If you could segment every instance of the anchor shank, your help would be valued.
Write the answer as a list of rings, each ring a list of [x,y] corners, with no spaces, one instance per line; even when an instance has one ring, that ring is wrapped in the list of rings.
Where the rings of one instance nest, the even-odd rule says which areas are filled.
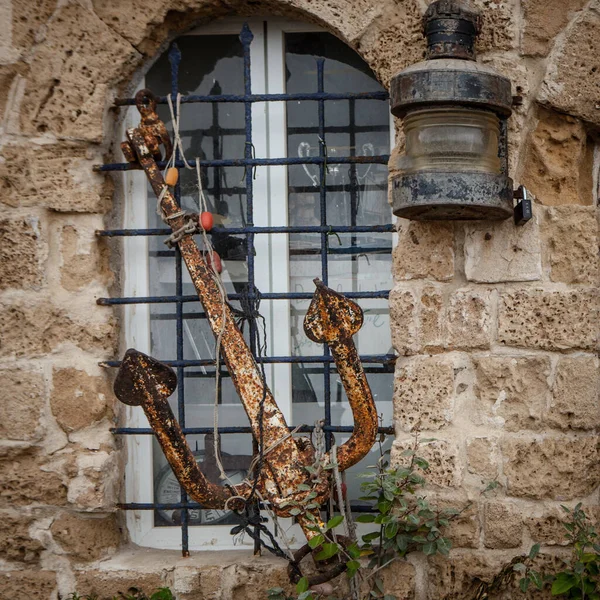
[[[255,439],[261,439],[260,411],[263,404],[262,442],[265,448],[278,443],[265,460],[271,467],[272,473],[276,475],[277,490],[271,481],[271,492],[286,497],[297,491],[297,486],[306,481],[306,472],[294,438],[288,437],[289,428],[268,387],[264,391],[261,374],[252,354],[234,320],[228,304],[223,305],[220,292],[215,282],[211,271],[191,235],[186,235],[178,242],[179,248],[215,336],[221,332],[221,351],[232,381],[248,415]],[[139,129],[127,130],[127,135],[150,182],[157,197],[162,196],[160,208],[172,229],[176,231],[184,226],[186,219],[169,190],[164,191],[165,185],[161,172],[147,147],[143,136]]]

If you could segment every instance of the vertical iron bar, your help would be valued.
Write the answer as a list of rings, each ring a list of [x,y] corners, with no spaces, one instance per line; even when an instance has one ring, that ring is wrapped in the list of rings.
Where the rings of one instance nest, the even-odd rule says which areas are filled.
[[[175,255],[176,295],[178,299],[176,303],[176,346],[177,360],[184,360],[183,341],[183,304],[180,298],[183,296],[183,267],[181,253],[176,245]],[[178,80],[179,68],[181,61],[181,54],[175,42],[171,47],[169,54],[169,60],[171,67],[171,95],[175,118],[178,116],[177,111]],[[180,495],[182,507],[181,512],[182,552],[183,557],[189,557],[189,515],[187,507],[188,498],[184,488],[180,486]],[[178,382],[177,391],[178,420],[181,427],[185,428],[185,380],[183,367],[177,367],[177,378]],[[181,177],[178,177],[174,190],[174,195],[178,205],[181,205]],[[180,158],[178,149],[174,148],[176,161]]]
[[[350,225],[354,227],[357,223],[359,184],[357,174],[357,169],[355,164],[350,164]],[[356,156],[356,134],[354,129],[356,122],[356,104],[354,99],[349,99],[349,136],[350,156]],[[357,279],[359,264],[359,256],[352,254],[350,257],[350,262],[353,286],[357,285]],[[351,248],[357,247],[357,237],[354,231],[351,235]],[[357,289],[352,290],[357,292]]]
[[[319,166],[321,183],[320,190],[320,226],[327,226],[327,196],[326,192],[327,180],[327,166],[322,162]],[[325,159],[327,151],[325,136],[325,100],[318,100],[318,109],[319,149],[319,156]],[[330,378],[330,364],[326,362],[323,367],[324,379],[324,393],[325,425],[331,425],[331,401]],[[321,235],[321,278],[325,285],[328,285],[328,250],[329,234],[324,231]],[[319,94],[324,92],[324,65],[325,59],[320,57],[317,61],[317,86]],[[326,451],[330,450],[332,443],[332,432],[325,431]],[[329,356],[330,352],[328,346],[323,344],[323,356]]]
[[[245,141],[244,156],[247,160],[253,158],[254,150],[252,136],[252,102],[248,101],[252,93],[250,45],[253,39],[253,35],[247,23],[244,23],[240,35],[240,39],[243,49],[244,103]],[[251,305],[256,301],[254,284],[255,280],[254,265],[254,233],[247,233],[247,267],[248,273],[247,290],[252,296]],[[254,168],[246,165],[245,170],[246,204],[246,226],[254,226],[253,203],[253,182]],[[250,350],[255,357],[257,352],[256,341],[256,325],[254,319],[249,319]],[[254,555],[261,555],[259,538],[260,534],[260,528],[255,526]],[[260,451],[258,441],[253,438],[253,452]],[[258,509],[258,501],[255,501],[255,508]]]

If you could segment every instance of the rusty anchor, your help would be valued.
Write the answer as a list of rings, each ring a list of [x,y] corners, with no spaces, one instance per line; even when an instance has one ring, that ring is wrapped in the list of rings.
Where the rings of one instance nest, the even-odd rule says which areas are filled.
[[[262,445],[263,466],[255,482],[245,481],[241,484],[221,486],[210,482],[201,471],[168,404],[168,398],[176,388],[177,377],[171,368],[133,349],[126,352],[114,385],[115,395],[124,403],[142,408],[178,481],[193,500],[208,508],[241,510],[255,489],[278,517],[289,517],[293,508],[302,508],[293,512],[308,541],[318,534],[317,526],[323,528],[319,507],[329,498],[331,470],[330,454],[324,456],[316,478],[307,468],[315,465],[315,448],[306,437],[294,438],[270,390],[263,381],[259,368],[236,323],[231,309],[223,300],[206,256],[198,247],[190,230],[176,240],[215,337],[221,337],[221,354],[249,419],[254,439]],[[349,400],[355,424],[351,437],[337,449],[337,464],[340,472],[360,461],[370,450],[376,438],[378,421],[374,401],[352,337],[362,326],[364,314],[358,305],[330,289],[317,279],[315,293],[306,315],[304,326],[307,336],[315,342],[328,344]],[[143,169],[159,201],[160,212],[175,234],[185,230],[187,216],[181,210],[165,182],[157,163],[161,159],[160,144],[165,148],[165,159],[170,156],[172,146],[164,124],[155,113],[156,102],[150,90],[141,90],[136,96],[136,104],[142,116],[140,126],[127,131],[127,141],[122,144],[124,155],[137,168]],[[339,562],[311,578],[311,584],[327,581],[344,570],[344,564]],[[307,544],[294,554],[297,561],[310,552]]]

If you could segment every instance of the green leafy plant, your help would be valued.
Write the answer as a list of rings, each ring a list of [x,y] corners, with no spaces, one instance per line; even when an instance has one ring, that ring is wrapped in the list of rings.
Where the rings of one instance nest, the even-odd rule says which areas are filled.
[[[582,600],[600,600],[600,546],[596,529],[582,509],[582,504],[580,503],[572,509],[562,505],[563,510],[569,518],[563,525],[566,531],[565,538],[572,546],[572,554],[564,570],[551,574],[542,574],[532,568],[532,564],[539,551],[539,543],[533,546],[528,557],[514,565],[513,569],[522,575],[519,581],[519,587],[525,594],[532,583],[537,589],[541,589],[546,585],[551,585],[551,594],[558,597]]]
[[[420,493],[426,482],[423,474],[430,468],[428,462],[417,454],[420,442],[416,438],[413,447],[402,452],[407,464],[395,466],[389,466],[388,453],[383,451],[380,443],[380,456],[377,463],[358,476],[366,480],[360,485],[364,495],[360,499],[371,503],[374,511],[360,515],[356,522],[374,525],[374,530],[362,536],[361,540],[345,546],[337,541],[336,530],[345,523],[341,515],[333,516],[324,527],[314,526],[315,535],[308,544],[313,550],[317,550],[316,560],[330,560],[337,556],[339,560],[345,562],[347,576],[360,599],[396,600],[394,595],[386,594],[381,576],[383,569],[395,561],[403,559],[409,552],[420,551],[428,555],[440,554],[447,555],[452,544],[443,534],[443,529],[460,513],[453,509],[439,509],[432,506]],[[304,576],[296,586],[296,596],[287,596],[283,588],[273,588],[267,591],[268,600],[318,600],[322,598],[337,600],[334,596],[310,589],[308,579]]]

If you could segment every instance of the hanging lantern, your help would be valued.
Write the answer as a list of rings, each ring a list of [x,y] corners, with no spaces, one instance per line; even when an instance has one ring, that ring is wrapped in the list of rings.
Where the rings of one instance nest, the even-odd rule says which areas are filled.
[[[505,219],[513,215],[513,182],[508,176],[506,122],[511,113],[512,98],[510,81],[490,67],[476,62],[474,44],[481,27],[481,14],[466,0],[438,0],[429,6],[424,17],[424,32],[427,38],[426,60],[411,66],[397,74],[391,81],[391,112],[402,119],[406,141],[406,154],[398,163],[400,173],[392,181],[393,212],[397,216],[416,220]]]

